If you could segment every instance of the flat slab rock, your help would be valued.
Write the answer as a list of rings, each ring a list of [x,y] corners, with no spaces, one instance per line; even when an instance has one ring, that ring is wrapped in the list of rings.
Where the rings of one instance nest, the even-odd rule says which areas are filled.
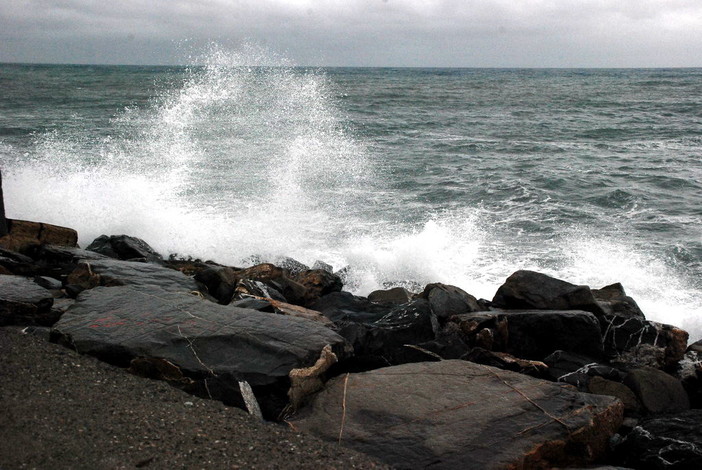
[[[0,325],[23,324],[35,324],[38,319],[48,312],[49,312],[53,303],[53,297],[49,291],[41,287],[29,279],[21,276],[7,275],[0,275]]]
[[[52,329],[52,337],[72,346],[79,352],[96,356],[109,362],[124,365],[135,357],[160,358],[171,362],[186,373],[234,381],[246,380],[251,386],[269,385],[280,379],[285,379],[293,368],[307,367],[315,363],[325,345],[330,345],[340,359],[349,354],[350,348],[342,337],[316,322],[305,319],[215,304],[191,295],[155,289],[149,291],[131,286],[99,287],[83,292]]]
[[[151,263],[118,260],[106,258],[108,259],[95,259],[87,261],[92,272],[98,274],[107,282],[124,285],[143,286],[148,289],[155,287],[174,292],[190,292],[198,289],[197,283],[190,277],[178,271]]]
[[[623,414],[622,403],[611,397],[578,393],[569,387],[490,367],[459,360],[405,364],[363,373],[346,375],[334,378],[309,406],[289,421],[294,428],[349,447],[375,457],[400,468],[441,468],[504,469],[549,468],[553,466],[586,465],[605,451],[608,440],[620,426]]]

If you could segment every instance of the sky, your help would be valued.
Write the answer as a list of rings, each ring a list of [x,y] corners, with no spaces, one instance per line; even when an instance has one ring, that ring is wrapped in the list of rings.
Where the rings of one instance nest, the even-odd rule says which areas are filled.
[[[194,52],[212,43],[234,49],[243,44],[256,44],[278,53],[298,65],[323,66],[522,67],[702,67],[702,0],[111,0],[0,0],[0,62],[168,65],[187,64]]]

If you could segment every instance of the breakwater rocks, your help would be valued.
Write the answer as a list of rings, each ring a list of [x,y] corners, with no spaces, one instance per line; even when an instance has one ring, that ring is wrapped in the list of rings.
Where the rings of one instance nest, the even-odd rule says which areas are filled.
[[[702,395],[702,345],[688,345],[688,333],[674,326],[649,321],[619,283],[594,290],[532,271],[519,271],[507,278],[492,300],[477,299],[458,287],[436,283],[412,293],[399,287],[360,297],[344,291],[343,276],[321,261],[310,268],[290,259],[240,268],[193,260],[164,259],[143,241],[129,236],[101,236],[85,249],[78,248],[73,230],[49,225],[9,221],[9,233],[0,239],[0,325],[25,325],[51,340],[126,369],[140,376],[159,379],[195,395],[214,399],[365,453],[399,468],[541,468],[598,465],[664,469],[697,468],[702,460],[702,431],[698,426]]]

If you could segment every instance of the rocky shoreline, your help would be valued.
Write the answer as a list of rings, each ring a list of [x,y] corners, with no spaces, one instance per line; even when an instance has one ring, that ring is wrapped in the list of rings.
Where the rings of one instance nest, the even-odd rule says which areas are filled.
[[[602,466],[666,469],[702,468],[702,429],[697,425],[702,414],[702,343],[688,344],[688,333],[676,327],[649,321],[620,283],[597,289],[573,284],[531,271],[519,271],[508,277],[491,300],[477,299],[456,286],[434,283],[412,292],[398,287],[360,297],[344,291],[344,269],[336,271],[321,260],[310,268],[290,258],[243,268],[189,259],[165,259],[142,240],[124,235],[100,237],[83,250],[77,246],[77,234],[72,229],[34,222],[7,220],[7,233],[0,240],[0,326],[12,325],[140,376],[160,380],[195,397],[224,403],[322,440],[357,451],[397,468],[536,468]],[[321,466],[375,465],[351,459]],[[156,460],[139,462],[146,468],[156,468]],[[228,466],[243,465],[231,456]]]

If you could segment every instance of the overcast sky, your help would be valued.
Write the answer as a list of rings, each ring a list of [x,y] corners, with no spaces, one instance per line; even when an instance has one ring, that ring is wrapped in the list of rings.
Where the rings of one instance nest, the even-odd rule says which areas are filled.
[[[572,67],[702,67],[702,0],[55,0],[0,0],[0,62],[147,64],[176,64],[185,62],[188,54],[212,41],[231,48],[245,42],[259,44],[282,54],[298,65],[339,66]]]

